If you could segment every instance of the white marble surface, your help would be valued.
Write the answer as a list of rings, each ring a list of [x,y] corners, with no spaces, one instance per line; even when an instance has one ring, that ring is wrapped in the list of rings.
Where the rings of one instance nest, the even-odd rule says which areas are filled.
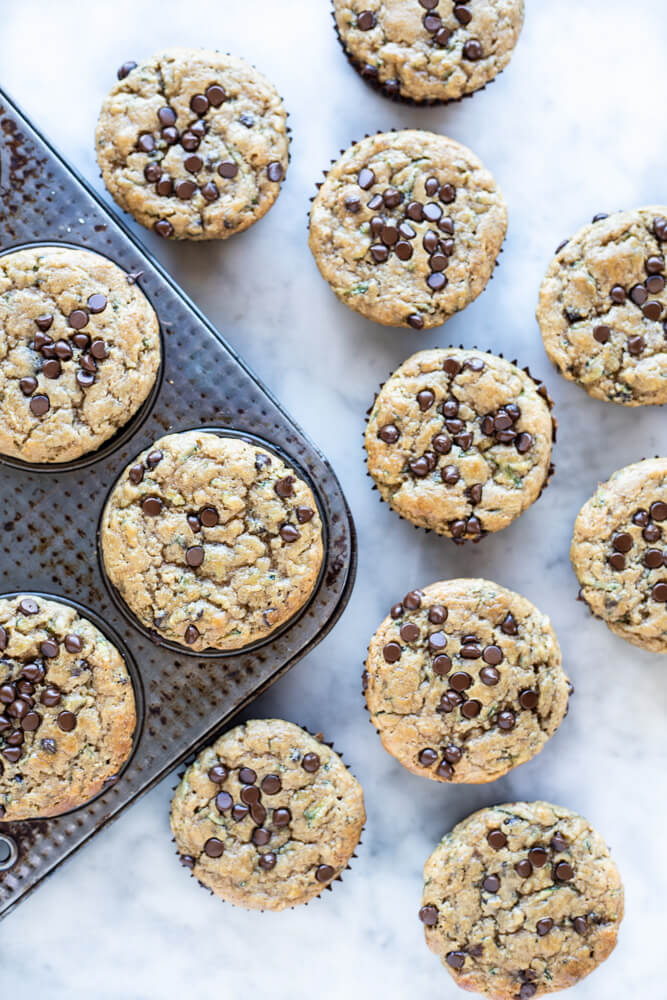
[[[310,998],[435,996],[455,999],[459,993],[424,945],[417,917],[423,861],[444,831],[475,807],[512,798],[545,797],[585,813],[607,838],[626,882],[627,914],[616,953],[592,978],[570,991],[574,1000],[625,1000],[630,992],[652,999],[663,997],[666,872],[664,851],[667,675],[663,660],[616,639],[575,600],[577,587],[567,559],[571,526],[580,505],[617,466],[666,450],[664,414],[597,403],[550,371],[533,316],[539,280],[556,244],[597,211],[667,200],[661,101],[667,81],[667,25],[661,0],[529,0],[524,34],[511,66],[488,91],[451,108],[419,110],[396,106],[368,91],[344,61],[331,29],[328,0],[186,0],[95,0],[8,0],[1,4],[0,80],[69,159],[101,190],[92,142],[97,109],[121,62],[173,43],[214,46],[247,56],[275,81],[287,102],[294,134],[292,167],[278,203],[263,222],[223,245],[177,246],[140,234],[330,457],[348,494],[360,534],[360,571],[351,604],[332,635],[252,708],[253,715],[292,718],[333,736],[366,788],[369,819],[359,858],[332,895],[294,912],[261,915],[233,909],[204,894],[176,863],[169,840],[168,809],[173,780],[165,781],[49,880],[0,927],[0,981],[3,995],[51,1000],[140,1000],[248,995],[294,1000]],[[577,693],[568,719],[540,757],[490,787],[446,787],[410,775],[384,753],[361,705],[359,675],[367,639],[391,603],[415,586],[458,574],[484,575],[522,591],[552,616]],[[507,197],[511,224],[500,269],[482,297],[445,327],[426,336],[372,325],[340,306],[317,272],[306,245],[305,216],[318,174],[338,150],[367,131],[415,125],[445,132],[470,145],[494,172]],[[379,504],[364,474],[360,444],[364,413],[380,380],[416,348],[460,343],[500,349],[548,379],[560,424],[556,478],[544,497],[512,527],[475,548],[457,549],[445,540],[416,531]]]

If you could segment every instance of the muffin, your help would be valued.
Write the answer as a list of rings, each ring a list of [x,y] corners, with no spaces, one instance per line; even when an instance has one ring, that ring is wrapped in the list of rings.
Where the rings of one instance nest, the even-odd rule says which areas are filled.
[[[71,461],[98,449],[132,418],[146,400],[157,377],[161,356],[159,328],[155,312],[139,288],[119,267],[94,252],[66,247],[40,246],[0,255],[0,454],[31,463],[59,463]]]
[[[556,429],[550,414],[551,402],[543,386],[524,371],[502,358],[481,351],[448,348],[423,351],[412,356],[394,372],[381,389],[372,407],[365,436],[368,471],[384,500],[403,518],[461,542],[470,539],[477,541],[487,533],[504,529],[538,498],[552,472],[551,451]]]
[[[484,579],[454,579],[409,592],[390,612],[371,639],[363,681],[368,711],[386,750],[412,773],[443,782],[479,783],[495,780],[539,753],[557,729],[567,712],[570,683],[562,668],[560,648],[549,619],[522,596]]]
[[[612,632],[634,644],[657,653],[667,653],[667,550],[662,534],[667,515],[667,457],[642,461],[618,470],[606,483],[600,484],[592,498],[583,506],[576,519],[570,555],[581,588],[580,595],[595,616],[603,619]]]
[[[558,371],[567,379],[576,382],[595,398],[630,406],[667,403],[667,299],[664,246],[667,241],[667,207],[658,205],[607,215],[599,215],[559,247],[541,286],[537,315],[546,351]]]
[[[310,247],[320,271],[342,303],[377,323],[420,330],[440,325],[482,293],[491,276],[506,233],[507,213],[503,197],[491,174],[471,151],[447,137],[416,129],[371,135],[349,148],[330,169],[314,200],[310,215]]]
[[[277,911],[307,902],[320,894],[346,867],[359,841],[365,820],[363,789],[330,747],[292,723],[276,720],[256,720],[234,728],[202,752],[186,772],[173,797],[170,822],[182,862],[202,884],[222,899],[245,908]]]
[[[624,906],[623,889],[618,871],[602,838],[585,819],[562,807],[539,801],[504,804],[478,811],[459,823],[438,845],[425,865],[423,904],[419,915],[425,927],[426,944],[441,960],[459,987],[498,1000],[526,1000],[570,987],[584,978],[611,954],[615,946]]]
[[[267,213],[277,198],[288,166],[289,142],[286,111],[275,87],[260,73],[240,58],[204,49],[170,48],[139,64],[125,64],[119,72],[120,79],[102,105],[96,133],[97,157],[105,185],[118,204],[139,222],[165,238],[197,240],[224,239],[246,229]]]
[[[350,62],[364,79],[391,97],[421,103],[432,103],[459,99],[482,88],[508,65],[520,34],[524,16],[524,0],[334,0],[334,14],[337,33]]]
[[[131,752],[136,719],[133,687],[124,658],[104,634],[72,607],[41,596],[21,595],[0,598],[0,822],[52,817],[83,805],[116,777]]]
[[[322,521],[311,488],[277,456],[243,440],[200,430],[171,434],[153,443],[124,471],[109,496],[103,515],[100,540],[104,567],[108,577],[136,618],[155,635],[195,650],[235,650],[268,637],[307,603],[316,585],[323,559]]]

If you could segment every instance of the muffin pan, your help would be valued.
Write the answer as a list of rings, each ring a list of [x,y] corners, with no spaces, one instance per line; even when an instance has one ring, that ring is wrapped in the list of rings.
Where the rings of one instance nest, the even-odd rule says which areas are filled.
[[[137,416],[98,452],[66,465],[33,466],[1,459],[0,483],[3,531],[0,592],[44,593],[73,602],[105,631],[117,634],[137,667],[138,722],[133,755],[117,781],[85,806],[59,818],[0,824],[0,917],[6,914],[73,852],[211,737],[327,634],[345,607],[354,581],[356,558],[355,530],[343,493],[330,465],[168,275],[37,132],[6,94],[0,89],[0,253],[28,244],[60,242],[105,254],[137,280],[156,311],[161,327],[164,360],[155,390]],[[97,524],[111,486],[134,455],[168,432],[202,428],[259,439],[293,464],[312,486],[323,519],[325,550],[323,569],[310,601],[287,626],[258,647],[222,656],[195,655],[154,642],[121,608],[104,581],[97,552]]]

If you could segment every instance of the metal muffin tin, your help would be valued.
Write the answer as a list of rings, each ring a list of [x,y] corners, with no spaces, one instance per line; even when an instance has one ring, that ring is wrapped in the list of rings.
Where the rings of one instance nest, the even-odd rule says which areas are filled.
[[[61,466],[32,466],[0,458],[0,500],[4,530],[0,566],[0,593],[30,592],[72,601],[125,646],[137,691],[138,722],[132,756],[117,780],[84,807],[52,819],[0,824],[0,917],[4,916],[62,862],[143,793],[214,736],[241,709],[276,680],[326,635],[347,605],[356,571],[355,529],[347,504],[332,467],[163,269],[37,131],[0,88],[0,254],[27,244],[62,243],[103,253],[129,273],[143,272],[137,281],[157,313],[162,333],[163,361],[156,390],[132,421],[97,452]],[[111,486],[132,458],[164,434],[196,427],[262,440],[297,469],[313,488],[324,524],[324,567],[310,603],[276,635],[244,652],[207,657],[153,641],[128,615],[105,581],[98,556],[97,533],[101,513]]]

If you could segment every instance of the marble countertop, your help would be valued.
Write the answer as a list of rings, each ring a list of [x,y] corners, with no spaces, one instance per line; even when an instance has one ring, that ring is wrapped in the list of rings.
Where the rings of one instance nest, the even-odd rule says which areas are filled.
[[[667,200],[660,98],[667,80],[667,25],[661,0],[529,1],[525,29],[511,66],[485,91],[453,107],[418,110],[392,104],[367,89],[343,59],[332,31],[328,0],[256,0],[252,5],[223,0],[103,0],[87,5],[73,0],[10,0],[1,7],[0,80],[70,161],[101,191],[92,145],[97,110],[119,64],[174,43],[214,46],[249,58],[277,83],[292,117],[292,164],[279,201],[264,221],[222,245],[171,245],[135,227],[172,273],[328,455],[342,480],[359,529],[360,560],[357,584],[348,609],[329,637],[251,708],[250,715],[290,718],[333,737],[365,788],[369,818],[358,859],[334,892],[306,907],[276,915],[234,910],[201,891],[175,861],[167,815],[174,779],[164,781],[61,869],[0,926],[0,973],[3,995],[51,1000],[160,1000],[253,994],[279,1000],[352,997],[462,996],[425,946],[417,915],[423,862],[444,832],[475,807],[511,799],[545,798],[582,812],[598,827],[612,848],[627,889],[627,913],[617,950],[606,965],[567,995],[580,1000],[664,997],[663,949],[667,868],[664,862],[667,672],[662,659],[616,639],[580,605],[567,554],[574,517],[597,483],[623,464],[667,450],[663,412],[631,409],[596,402],[550,370],[533,316],[539,282],[555,246],[596,212]],[[566,722],[539,757],[490,786],[448,788],[410,775],[384,752],[363,708],[359,678],[367,640],[392,603],[413,587],[455,575],[483,575],[523,592],[552,617],[577,694]],[[307,247],[306,215],[315,183],[332,156],[366,132],[410,125],[444,132],[472,147],[492,170],[508,198],[510,228],[500,268],[481,298],[442,328],[425,335],[373,325],[340,305],[320,277]],[[475,547],[457,548],[444,539],[416,531],[379,503],[365,475],[361,447],[364,413],[380,381],[415,349],[460,343],[504,352],[548,380],[560,426],[555,479],[543,498],[508,529]]]

